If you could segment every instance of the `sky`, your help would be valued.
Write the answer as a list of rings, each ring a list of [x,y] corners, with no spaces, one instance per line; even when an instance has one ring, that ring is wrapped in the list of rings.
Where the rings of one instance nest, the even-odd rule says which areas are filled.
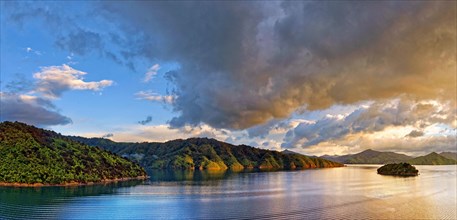
[[[102,137],[125,142],[162,141],[193,137],[209,137],[235,144],[245,144],[266,149],[281,150],[287,149],[310,155],[355,153],[368,149],[419,155],[430,152],[456,151],[457,121],[457,47],[456,42],[457,14],[455,1],[162,1],[68,1],[12,2],[1,1],[0,17],[0,121],[19,121],[65,134],[89,137]]]

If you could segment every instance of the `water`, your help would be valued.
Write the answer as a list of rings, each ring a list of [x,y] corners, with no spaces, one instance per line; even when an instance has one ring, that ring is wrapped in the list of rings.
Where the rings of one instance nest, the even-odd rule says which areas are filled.
[[[179,219],[185,218],[198,219],[370,219],[416,219],[420,218],[437,219],[457,219],[457,166],[416,166],[420,172],[420,176],[407,178],[376,175],[376,168],[380,166],[366,165],[358,165],[339,168],[293,171],[241,173],[221,172],[153,172],[151,180],[127,182],[115,184],[74,187],[12,188],[6,187],[0,188],[0,219],[13,219],[17,218],[34,219]]]

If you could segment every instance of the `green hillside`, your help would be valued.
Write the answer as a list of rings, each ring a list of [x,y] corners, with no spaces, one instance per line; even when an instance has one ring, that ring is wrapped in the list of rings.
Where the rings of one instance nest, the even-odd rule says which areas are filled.
[[[412,157],[402,154],[391,152],[384,152],[376,151],[369,149],[356,154],[337,156],[330,156],[326,155],[321,157],[327,159],[328,159],[348,164],[382,164],[395,163],[404,162],[412,159]]]
[[[449,159],[457,160],[457,153],[453,152],[443,152],[441,153],[440,154],[440,155]]]
[[[93,138],[89,139],[80,137],[70,137],[92,146],[98,146],[122,156],[127,157],[138,162],[147,169],[191,169],[214,170],[223,170],[230,169],[234,170],[249,169],[300,169],[315,168],[336,167],[343,166],[342,164],[319,158],[314,158],[298,154],[285,154],[280,152],[256,148],[244,145],[237,146],[211,139],[203,138],[192,138],[185,140],[175,140],[163,143],[118,143],[108,140],[100,138]]]
[[[427,155],[423,156],[421,156],[410,160],[407,162],[416,165],[450,165],[457,164],[457,161],[455,160],[444,157],[434,152],[431,153]]]
[[[128,160],[103,149],[88,146],[51,131],[41,129],[18,122],[2,122],[0,126],[0,183],[7,183],[38,184],[59,184],[97,182],[122,178],[134,178],[146,175],[144,169]]]

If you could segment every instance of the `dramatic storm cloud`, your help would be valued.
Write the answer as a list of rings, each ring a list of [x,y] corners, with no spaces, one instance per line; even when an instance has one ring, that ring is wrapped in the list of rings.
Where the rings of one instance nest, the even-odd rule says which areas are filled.
[[[76,5],[82,10],[71,10],[73,2],[66,5],[57,3],[29,4],[25,2],[4,2],[10,23],[27,26],[31,21],[44,23],[42,30],[48,33],[52,45],[70,55],[68,60],[78,59],[82,65],[91,66],[102,74],[98,81],[83,81],[84,73],[66,65],[45,67],[35,74],[36,85],[33,92],[48,100],[59,98],[64,91],[81,89],[97,91],[111,85],[113,81],[100,79],[119,77],[117,90],[111,97],[112,110],[128,104],[136,107],[124,111],[112,112],[116,122],[119,113],[130,115],[129,122],[137,122],[133,134],[114,132],[119,140],[159,140],[194,135],[216,137],[235,143],[248,143],[267,148],[288,148],[299,149],[306,153],[339,152],[370,146],[374,148],[414,150],[400,147],[409,143],[417,150],[435,146],[445,149],[452,148],[457,126],[456,89],[456,1],[178,1],[102,1]],[[34,45],[23,45],[29,56],[38,50],[45,55],[45,50]],[[26,84],[15,83],[11,88],[22,89]],[[130,102],[124,99],[141,99],[149,102]],[[138,115],[154,117],[138,121]],[[100,136],[112,131],[99,131]],[[171,107],[163,111],[157,107]],[[110,62],[98,65],[101,60]]]
[[[245,129],[274,119],[287,117],[299,107],[304,106],[311,110],[327,108],[335,104],[350,104],[361,101],[393,98],[405,93],[420,99],[428,99],[438,97],[451,100],[455,97],[455,38],[455,2],[389,2],[385,1],[355,2],[217,2],[143,2],[106,3],[103,8],[108,12],[122,17],[126,31],[139,31],[144,38],[134,44],[135,50],[125,51],[126,55],[147,57],[153,59],[177,61],[181,68],[169,73],[177,97],[173,103],[174,108],[180,115],[171,120],[171,126],[197,125],[203,122],[217,128]]]

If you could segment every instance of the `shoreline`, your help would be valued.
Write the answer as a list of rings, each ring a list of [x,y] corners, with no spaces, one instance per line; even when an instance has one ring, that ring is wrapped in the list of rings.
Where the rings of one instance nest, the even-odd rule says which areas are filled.
[[[122,178],[108,179],[104,179],[100,181],[96,182],[88,182],[84,183],[78,182],[70,182],[58,184],[51,184],[35,183],[31,184],[27,183],[18,183],[0,182],[0,187],[48,187],[57,186],[61,187],[72,186],[72,187],[77,186],[85,186],[89,185],[106,184],[110,183],[119,182],[133,180],[144,180],[149,178],[149,176],[140,176],[136,177],[128,177]]]

